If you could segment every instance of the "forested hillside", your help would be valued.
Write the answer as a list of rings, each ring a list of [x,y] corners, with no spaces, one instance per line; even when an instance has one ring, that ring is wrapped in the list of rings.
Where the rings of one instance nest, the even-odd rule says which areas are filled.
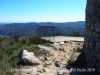
[[[66,35],[72,33],[70,32],[76,31],[74,30],[80,31],[81,34],[84,34],[84,29],[79,29],[80,28],[84,27],[82,28],[84,28],[85,22],[83,21],[79,21],[77,22],[73,22],[59,23],[47,22],[35,23],[37,22],[25,23],[18,23],[4,24],[0,24],[0,35],[7,36],[13,35],[26,36],[31,36],[35,34],[36,34],[36,25],[47,25],[54,26],[59,27],[57,28],[55,28],[55,32],[54,33],[60,32],[62,35]],[[67,27],[72,27],[68,29],[63,28],[59,28],[60,27],[58,26]],[[46,32],[49,30],[45,31]],[[45,33],[44,35],[46,35]],[[72,28],[73,27],[75,28]]]

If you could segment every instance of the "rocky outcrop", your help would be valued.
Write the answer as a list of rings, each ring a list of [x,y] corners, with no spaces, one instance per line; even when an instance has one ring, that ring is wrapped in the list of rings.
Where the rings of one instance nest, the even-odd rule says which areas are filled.
[[[22,61],[27,64],[40,64],[42,62],[37,58],[35,57],[33,52],[28,52],[27,50],[23,50],[21,54],[22,54]]]
[[[67,67],[67,63],[73,53],[74,50],[72,49],[76,46],[77,46],[74,42],[73,44],[75,44],[74,47],[73,47],[72,43],[68,42],[67,41],[64,45],[62,42],[61,46],[56,44],[55,46],[54,43],[51,47],[49,47],[38,45],[39,46],[38,50],[39,49],[38,51],[40,51],[40,54],[36,57],[35,57],[33,52],[28,52],[27,50],[23,50],[22,55],[22,59],[24,62],[25,63],[32,63],[35,64],[30,66],[26,65],[21,67],[18,71],[18,72],[15,73],[18,75],[70,75],[70,71],[65,67]],[[66,51],[59,50],[59,46],[60,47],[62,46]],[[36,64],[40,64],[41,65],[36,65]],[[57,47],[55,48],[53,47]],[[55,49],[57,48],[57,50]]]
[[[40,60],[44,62],[47,60],[47,57],[43,56],[40,56],[39,59]]]
[[[85,33],[84,48],[84,52],[85,52],[88,64],[89,67],[95,67],[99,73],[100,71],[100,0],[87,0],[86,11],[85,26]]]
[[[39,45],[38,46],[41,50],[43,52],[48,56],[51,56],[55,54],[55,52],[53,48],[52,47],[48,47]]]

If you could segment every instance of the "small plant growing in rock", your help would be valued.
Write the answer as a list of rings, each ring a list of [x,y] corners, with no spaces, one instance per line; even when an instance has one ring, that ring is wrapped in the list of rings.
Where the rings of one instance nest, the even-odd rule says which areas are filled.
[[[75,62],[75,60],[69,59],[67,64],[67,68],[70,69],[73,65]]]
[[[80,45],[82,43],[79,42],[76,44]]]
[[[77,49],[73,52],[82,52],[78,49]]]

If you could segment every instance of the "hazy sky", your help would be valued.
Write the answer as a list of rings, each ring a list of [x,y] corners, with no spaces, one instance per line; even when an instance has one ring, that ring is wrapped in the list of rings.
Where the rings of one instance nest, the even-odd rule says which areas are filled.
[[[85,14],[86,0],[0,0],[0,22],[64,22],[79,21],[84,21],[85,19]]]

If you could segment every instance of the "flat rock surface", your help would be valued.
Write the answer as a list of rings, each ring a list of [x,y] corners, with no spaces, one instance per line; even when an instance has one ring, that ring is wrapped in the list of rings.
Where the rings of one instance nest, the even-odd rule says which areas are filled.
[[[57,42],[66,41],[64,40],[69,41],[84,41],[84,37],[77,37],[65,36],[54,36],[56,37],[50,36],[52,37],[42,37],[43,39],[50,40],[52,42]]]
[[[79,52],[75,52],[72,56],[72,59],[76,59],[80,54]]]

